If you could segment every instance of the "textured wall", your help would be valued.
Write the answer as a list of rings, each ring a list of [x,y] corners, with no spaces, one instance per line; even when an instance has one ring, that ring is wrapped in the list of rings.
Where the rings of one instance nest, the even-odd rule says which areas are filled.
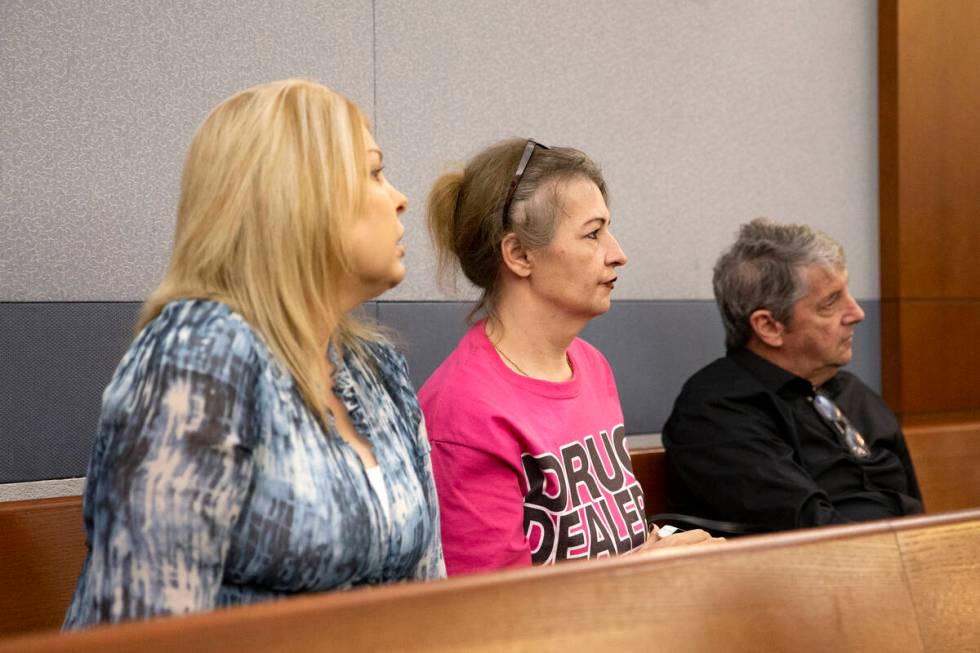
[[[0,172],[0,300],[122,301],[143,299],[166,266],[182,157],[194,129],[211,106],[236,89],[289,75],[311,76],[346,92],[374,116],[392,179],[409,195],[409,278],[389,299],[441,299],[421,219],[426,189],[442,167],[501,137],[532,134],[544,142],[578,145],[604,164],[611,187],[616,232],[632,258],[617,289],[618,299],[708,299],[710,265],[740,222],[759,215],[808,221],[842,239],[850,255],[854,293],[860,298],[878,297],[875,36],[875,3],[846,0],[726,2],[483,2],[311,1],[282,4],[250,0],[221,6],[176,0],[164,3],[90,1],[47,3],[3,1],[0,25]]]
[[[157,283],[168,260],[183,157],[194,131],[211,107],[235,91],[260,82],[291,76],[319,78],[349,95],[373,116],[373,26],[371,1],[311,0],[290,3],[288,12],[278,3],[251,0],[229,3],[205,3],[177,0],[159,3],[94,0],[49,3],[4,1],[0,5],[0,140],[0,300],[111,301],[142,300]]]
[[[416,202],[408,216],[412,275],[390,296],[407,300],[433,297],[432,262],[421,222],[425,188],[446,162],[464,159],[482,146],[503,137],[531,135],[547,144],[573,144],[591,153],[605,168],[611,189],[614,230],[631,258],[617,285],[617,299],[710,298],[710,268],[740,222],[762,215],[813,223],[842,240],[851,258],[852,291],[860,298],[878,297],[875,3],[866,2],[657,2],[467,3],[465,13],[449,0],[418,5],[379,0],[377,14],[377,111],[381,143],[390,157],[390,174]]]
[[[126,314],[155,286],[168,259],[182,158],[195,128],[212,106],[235,90],[288,75],[315,78],[349,95],[372,116],[391,178],[409,196],[407,280],[376,307],[410,336],[410,359],[418,370],[431,369],[451,342],[433,337],[462,328],[458,322],[432,322],[433,315],[461,313],[461,307],[413,302],[456,298],[438,287],[421,217],[426,191],[440,170],[500,138],[531,135],[546,143],[579,146],[603,164],[610,184],[615,232],[632,258],[617,287],[616,299],[644,300],[621,305],[589,330],[620,374],[630,431],[657,429],[682,379],[721,350],[709,282],[711,264],[741,222],[760,215],[811,222],[841,239],[849,254],[853,294],[874,301],[878,296],[878,251],[875,4],[850,0],[640,1],[632,0],[405,2],[390,0],[303,0],[286,4],[248,0],[223,5],[174,0],[165,3],[63,0],[55,3],[0,0],[0,391],[0,454],[5,478],[38,480],[42,475],[80,474],[98,410],[98,397],[130,334]],[[870,324],[860,369],[874,385],[879,367],[875,324]]]

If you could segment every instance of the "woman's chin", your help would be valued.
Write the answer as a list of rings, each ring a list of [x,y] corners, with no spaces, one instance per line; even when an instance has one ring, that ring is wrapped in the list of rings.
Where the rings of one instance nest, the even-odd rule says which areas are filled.
[[[389,285],[387,289],[391,289],[397,286],[405,279],[406,275],[406,270],[404,266],[399,262],[398,268],[392,275],[389,281]]]
[[[395,272],[383,280],[379,280],[376,286],[376,290],[372,298],[373,299],[398,286],[404,279],[406,275],[404,268],[402,267],[401,269]]]
[[[597,317],[603,315],[609,311],[611,307],[611,299],[607,298],[603,301],[598,302],[594,308],[592,318]]]

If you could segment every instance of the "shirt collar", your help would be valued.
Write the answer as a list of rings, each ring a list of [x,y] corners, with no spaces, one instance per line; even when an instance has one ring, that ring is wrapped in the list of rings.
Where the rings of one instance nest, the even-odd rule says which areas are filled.
[[[814,389],[808,380],[798,376],[745,348],[728,349],[727,356],[759,381],[766,389],[775,394],[788,393],[804,396],[813,396]],[[825,391],[832,397],[836,397],[839,383],[836,375],[823,384],[820,389]]]

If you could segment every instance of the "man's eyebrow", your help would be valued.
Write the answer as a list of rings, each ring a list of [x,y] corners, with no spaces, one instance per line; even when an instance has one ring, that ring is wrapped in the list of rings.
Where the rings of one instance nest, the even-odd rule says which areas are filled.
[[[834,302],[841,296],[842,292],[841,290],[836,290],[829,295],[824,298],[824,303],[830,304]]]

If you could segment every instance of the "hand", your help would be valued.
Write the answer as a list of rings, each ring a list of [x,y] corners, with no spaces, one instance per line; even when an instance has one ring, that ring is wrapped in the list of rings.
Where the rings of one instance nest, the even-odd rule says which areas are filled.
[[[658,528],[655,525],[650,532],[648,540],[640,550],[645,551],[682,546],[693,546],[717,544],[725,542],[725,538],[717,537],[713,537],[707,532],[701,529],[679,532],[666,537],[660,537]]]

